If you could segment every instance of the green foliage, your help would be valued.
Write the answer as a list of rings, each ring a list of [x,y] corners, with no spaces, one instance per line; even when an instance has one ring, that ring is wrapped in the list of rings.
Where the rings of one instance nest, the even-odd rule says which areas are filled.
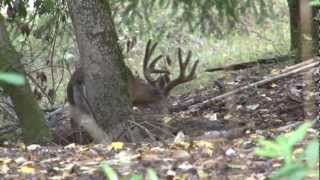
[[[27,16],[27,12],[28,0],[3,0],[5,1],[0,1],[0,9],[4,6],[8,7],[7,8],[7,13],[8,17],[13,18],[15,17],[24,18]]]
[[[24,76],[21,75],[16,73],[0,72],[0,81],[5,82],[12,85],[23,85],[25,82],[25,80]]]
[[[101,167],[104,173],[107,177],[108,180],[118,180],[119,178],[117,174],[110,165],[106,162],[102,162],[101,165]],[[154,170],[149,168],[146,175],[147,179],[152,180],[158,180],[158,178],[157,174]],[[133,180],[142,180],[144,179],[142,174],[135,174],[137,175],[133,175],[128,179]]]
[[[132,180],[143,180],[143,175],[139,174],[140,175],[134,175],[129,179]]]
[[[320,0],[313,0],[311,3],[312,6],[320,6]]]
[[[309,176],[319,176],[319,170],[317,170],[317,166],[319,163],[319,141],[315,140],[308,144],[303,154],[299,155],[299,157],[295,157],[294,153],[294,146],[301,141],[302,141],[306,134],[308,129],[311,127],[312,123],[305,123],[292,133],[278,136],[274,141],[265,140],[263,139],[259,141],[261,147],[256,150],[257,155],[272,158],[284,158],[284,162],[283,166],[274,173],[272,177],[274,179],[280,179],[285,177],[291,180],[301,180]]]
[[[55,5],[55,1],[53,0],[45,0],[41,1],[37,0],[39,1],[35,1],[35,6],[39,13],[39,15],[47,14],[51,15],[50,14],[54,13]]]
[[[103,171],[107,177],[107,179],[112,180],[117,180],[119,179],[117,173],[113,170],[111,166],[110,166],[105,162],[103,162],[101,166]]]
[[[158,178],[156,172],[152,169],[149,168],[147,171],[147,176],[149,180],[158,180]]]
[[[273,1],[269,1],[261,0],[257,1],[247,0],[243,1],[237,0],[199,0],[195,1],[185,0],[177,0],[173,1],[167,0],[156,0],[152,1],[136,0],[130,0],[132,1],[124,0],[119,1],[113,0],[111,4],[115,16],[121,17],[118,21],[130,27],[135,27],[142,19],[149,28],[150,22],[150,17],[155,13],[161,16],[161,13],[157,13],[157,9],[169,10],[170,12],[171,21],[177,21],[182,22],[176,25],[180,26],[179,28],[185,27],[190,31],[201,30],[203,33],[208,34],[220,32],[223,27],[219,27],[219,24],[226,24],[229,28],[234,28],[241,18],[246,18],[248,14],[252,14],[257,17],[258,22],[262,22],[267,17],[274,14],[274,9]]]

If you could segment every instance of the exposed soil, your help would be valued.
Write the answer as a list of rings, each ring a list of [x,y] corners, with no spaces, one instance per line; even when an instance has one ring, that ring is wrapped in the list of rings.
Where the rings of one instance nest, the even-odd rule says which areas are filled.
[[[158,137],[162,140],[142,144],[116,143],[109,146],[99,144],[85,145],[72,144],[65,146],[44,146],[32,145],[26,147],[22,144],[6,142],[0,148],[0,176],[5,179],[105,179],[100,167],[102,161],[106,161],[124,180],[137,173],[146,173],[148,168],[153,168],[161,179],[265,179],[270,176],[274,169],[281,165],[281,160],[270,160],[256,156],[254,151],[259,137],[273,138],[282,133],[290,132],[305,120],[313,120],[319,118],[320,106],[320,76],[319,67],[302,73],[272,82],[258,88],[253,88],[231,96],[219,102],[203,105],[198,104],[204,101],[221,94],[278,73],[284,66],[270,64],[261,66],[229,73],[224,80],[215,81],[206,88],[197,90],[192,93],[181,95],[177,97],[172,97],[172,104],[171,113],[165,121],[169,122],[174,137]],[[297,146],[302,146],[318,136],[319,120],[309,132],[305,140]],[[159,133],[157,137],[163,135]]]

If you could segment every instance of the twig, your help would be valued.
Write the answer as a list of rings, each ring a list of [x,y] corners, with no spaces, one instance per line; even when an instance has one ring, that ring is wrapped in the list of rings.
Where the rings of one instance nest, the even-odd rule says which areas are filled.
[[[151,140],[152,139],[154,141],[156,141],[154,134],[153,134],[145,127],[137,122],[130,120],[129,121],[129,122],[138,127],[142,129],[147,133]]]
[[[53,104],[54,103],[50,96],[45,92],[45,88],[44,90],[38,82],[37,84],[37,82],[33,77],[32,75],[28,74],[25,75],[32,81],[32,82],[41,92],[44,96],[45,94],[45,96],[48,100],[50,104]]]

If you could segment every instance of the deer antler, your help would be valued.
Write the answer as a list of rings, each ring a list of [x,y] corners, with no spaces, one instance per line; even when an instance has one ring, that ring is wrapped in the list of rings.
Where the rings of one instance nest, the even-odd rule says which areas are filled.
[[[195,78],[195,72],[199,62],[199,60],[196,61],[192,66],[191,70],[189,74],[186,73],[188,65],[192,56],[192,52],[188,50],[188,53],[184,61],[182,57],[182,52],[181,48],[178,48],[178,60],[179,64],[180,72],[179,76],[175,79],[174,80],[170,80],[170,72],[167,68],[163,69],[158,69],[157,70],[156,65],[163,56],[162,55],[158,55],[158,56],[151,60],[151,57],[154,52],[157,45],[157,43],[152,44],[150,39],[149,40],[146,47],[145,54],[143,62],[143,71],[145,79],[147,80],[149,84],[156,88],[163,93],[163,95],[167,96],[172,89],[180,84],[185,83],[191,81]],[[172,61],[170,57],[166,56],[165,60],[166,64],[170,66]],[[158,78],[154,79],[151,74],[161,74]]]
[[[184,83],[191,81],[196,77],[195,74],[195,72],[199,62],[199,60],[195,61],[195,62],[192,66],[190,73],[187,76],[186,74],[186,70],[192,56],[192,52],[189,50],[187,55],[185,61],[183,61],[181,48],[178,48],[178,59],[180,71],[180,73],[178,77],[172,81],[168,80],[167,83],[164,88],[164,94],[167,95],[168,95],[171,90],[178,85]],[[171,62],[171,60],[169,56],[167,56],[167,61]]]
[[[157,83],[158,79],[153,79],[151,75],[152,74],[167,74],[171,73],[167,70],[162,69],[158,69],[157,70],[156,65],[158,62],[163,56],[161,55],[159,55],[152,60],[151,59],[152,54],[153,54],[155,49],[157,45],[157,43],[152,44],[151,40],[149,40],[146,47],[145,54],[143,62],[143,73],[146,80],[153,86],[157,86]],[[151,60],[151,64],[150,62]]]

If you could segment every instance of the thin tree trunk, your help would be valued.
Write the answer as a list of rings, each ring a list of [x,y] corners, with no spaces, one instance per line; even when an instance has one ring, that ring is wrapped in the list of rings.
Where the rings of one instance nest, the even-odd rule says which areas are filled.
[[[314,53],[316,56],[320,56],[320,7],[318,6],[314,6],[313,9],[313,30],[312,34],[313,32],[314,46]]]
[[[84,83],[86,90],[86,96],[92,111],[93,116],[96,122],[111,138],[115,138],[122,134],[125,129],[124,125],[128,120],[133,118],[131,104],[129,99],[128,86],[128,79],[130,71],[124,63],[116,32],[112,18],[108,0],[67,0],[80,54],[80,62],[81,66],[84,70]]]
[[[1,84],[4,90],[10,97],[13,103],[15,111],[20,121],[24,142],[28,144],[33,143],[40,143],[48,141],[49,137],[49,131],[45,124],[45,119],[44,114],[41,110],[33,94],[27,81],[26,84],[22,86],[13,86],[6,84]],[[13,71],[25,74],[22,64],[20,63],[20,59],[19,55],[11,44],[7,34],[6,29],[4,22],[4,18],[0,15],[0,71]]]
[[[304,61],[312,58],[314,54],[314,49],[313,44],[314,46],[313,31],[313,14],[312,7],[310,4],[311,0],[300,0],[299,12],[300,16],[300,23],[299,27],[300,37],[299,35],[300,41],[300,46],[299,59],[300,61]]]
[[[299,62],[312,58],[315,52],[315,50],[313,47],[314,43],[313,41],[314,33],[312,17],[312,8],[310,5],[310,1],[308,0],[287,0],[288,5],[289,9],[290,21],[291,45],[291,51],[295,52],[297,62]]]
[[[287,0],[288,8],[289,8],[290,24],[290,35],[291,39],[290,44],[290,50],[294,52],[298,50],[299,38],[299,19],[300,21],[299,14],[299,0]]]

